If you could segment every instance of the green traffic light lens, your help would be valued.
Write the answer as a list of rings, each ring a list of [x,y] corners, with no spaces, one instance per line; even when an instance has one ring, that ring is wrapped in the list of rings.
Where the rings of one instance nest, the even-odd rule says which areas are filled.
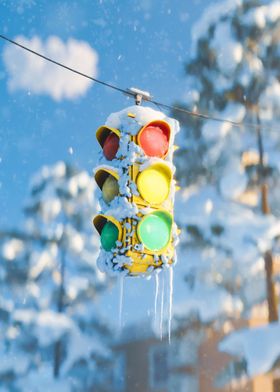
[[[138,235],[140,240],[147,249],[151,251],[159,251],[165,248],[169,242],[170,238],[172,223],[172,219],[169,214],[167,214],[161,211],[159,211],[150,214],[144,217],[138,226]]]
[[[116,247],[116,242],[118,239],[118,233],[119,235],[118,229],[112,222],[108,221],[107,221],[102,230],[101,235],[101,244],[102,248],[106,251],[111,251],[112,249]]]

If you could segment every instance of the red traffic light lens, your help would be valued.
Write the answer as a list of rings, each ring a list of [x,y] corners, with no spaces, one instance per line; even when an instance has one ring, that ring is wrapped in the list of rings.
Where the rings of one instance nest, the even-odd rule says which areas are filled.
[[[157,157],[161,158],[166,154],[168,150],[169,140],[169,136],[167,131],[165,127],[164,127],[159,124],[151,124],[142,130],[139,139],[139,143],[147,156],[153,157]]]
[[[112,132],[107,137],[103,145],[103,152],[106,159],[110,160],[110,161],[115,158],[116,155],[119,147],[119,138],[116,134]]]

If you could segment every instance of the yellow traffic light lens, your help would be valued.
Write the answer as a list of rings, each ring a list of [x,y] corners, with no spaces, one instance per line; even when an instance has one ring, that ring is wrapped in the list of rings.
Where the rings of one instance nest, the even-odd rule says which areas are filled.
[[[170,240],[171,231],[172,223],[172,219],[169,214],[162,211],[158,211],[147,215],[146,215],[138,225],[137,232],[138,236],[140,240],[147,249],[151,251],[159,251],[165,248],[168,244]]]
[[[165,165],[159,164],[155,164],[141,172],[137,178],[137,184],[138,190],[142,198],[146,201],[151,204],[160,204],[164,202],[167,198],[169,194],[170,189],[171,173],[169,168]]]
[[[117,173],[112,169],[105,167],[101,167],[96,171],[95,175],[95,179],[97,184],[102,191],[102,195],[104,200],[106,203],[110,203],[119,193],[119,187],[118,183],[119,177]]]
[[[102,187],[102,195],[105,202],[110,203],[119,193],[119,187],[117,179],[115,178],[111,175],[109,175],[104,182],[103,186]]]

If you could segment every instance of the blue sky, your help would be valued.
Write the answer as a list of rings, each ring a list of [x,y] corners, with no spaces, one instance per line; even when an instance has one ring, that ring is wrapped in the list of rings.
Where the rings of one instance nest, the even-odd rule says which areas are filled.
[[[43,41],[54,35],[65,42],[70,38],[85,41],[98,53],[98,78],[125,88],[135,86],[149,91],[160,101],[171,103],[184,94],[184,65],[188,58],[191,38],[191,27],[205,6],[202,1],[176,0],[142,0],[56,1],[20,0],[16,1],[0,1],[1,33],[13,38],[21,34],[29,39],[37,35]],[[7,44],[0,41],[0,207],[2,212],[0,220],[1,225],[15,225],[21,218],[21,207],[28,194],[28,184],[31,174],[45,164],[50,164],[62,159],[76,164],[91,171],[95,164],[97,146],[94,135],[97,127],[104,122],[109,114],[131,104],[125,96],[95,84],[82,97],[71,100],[62,99],[59,103],[46,95],[37,94],[26,89],[9,92],[7,86],[9,76],[3,61],[3,49]],[[68,153],[71,146],[73,154]],[[73,79],[80,77],[72,74]]]

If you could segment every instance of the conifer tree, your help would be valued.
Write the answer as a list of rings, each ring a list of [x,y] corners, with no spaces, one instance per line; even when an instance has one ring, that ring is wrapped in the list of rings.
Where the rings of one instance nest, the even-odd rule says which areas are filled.
[[[97,390],[105,391],[104,373],[98,371],[98,367],[109,363],[110,353],[108,346],[110,338],[110,331],[95,304],[99,294],[105,290],[109,283],[105,275],[99,272],[96,264],[98,242],[94,235],[91,221],[96,209],[94,182],[85,171],[79,171],[63,162],[59,162],[53,166],[43,167],[32,179],[29,199],[24,207],[25,221],[25,228],[0,233],[2,241],[1,252],[2,281],[6,283],[2,289],[2,297],[11,303],[6,322],[7,327],[4,336],[3,355],[11,359],[10,367],[6,364],[0,374],[8,387],[25,391],[40,387],[39,379],[44,378],[49,388],[60,391],[65,390],[69,391],[90,390],[94,384]],[[13,368],[12,357],[20,357],[21,365]]]
[[[182,246],[197,246],[201,251],[200,263],[191,262],[192,286],[200,282],[223,290],[242,302],[242,317],[249,317],[253,306],[267,300],[268,293],[266,285],[267,279],[264,260],[268,254],[272,256],[279,236],[279,225],[277,221],[280,209],[279,189],[280,179],[280,134],[278,130],[280,117],[280,1],[244,0],[239,1],[222,1],[209,7],[194,27],[191,58],[186,66],[187,86],[182,102],[176,104],[184,108],[246,125],[237,127],[229,123],[200,118],[182,113],[178,116],[183,129],[179,138],[180,149],[177,155],[177,174],[183,190],[178,199],[179,212],[184,207],[184,214],[177,214],[184,229]],[[249,127],[246,123],[256,124],[261,127]]]

